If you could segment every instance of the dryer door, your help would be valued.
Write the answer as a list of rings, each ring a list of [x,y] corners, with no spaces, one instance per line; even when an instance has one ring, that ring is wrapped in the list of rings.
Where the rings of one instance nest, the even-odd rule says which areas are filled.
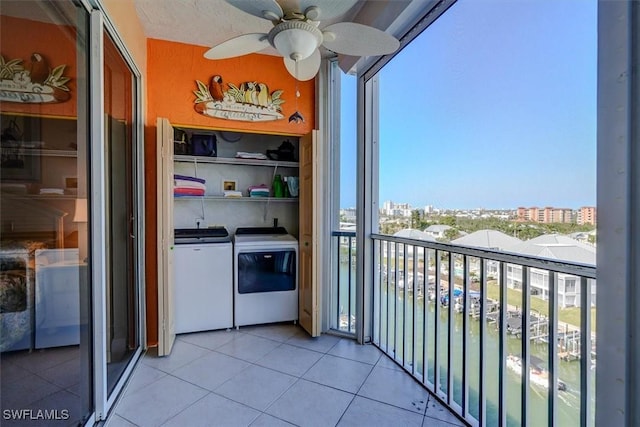
[[[239,253],[237,258],[238,278],[238,294],[258,293],[282,291],[292,291],[296,289],[296,252],[293,250],[283,250],[281,251],[270,251]]]

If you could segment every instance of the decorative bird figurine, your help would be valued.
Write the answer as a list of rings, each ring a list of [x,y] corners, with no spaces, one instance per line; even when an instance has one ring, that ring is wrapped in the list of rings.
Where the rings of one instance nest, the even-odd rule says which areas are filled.
[[[259,83],[258,86],[258,104],[261,106],[267,106],[271,103],[272,99],[267,86],[265,83]]]
[[[37,53],[33,53],[31,56],[31,61],[28,67],[30,74],[31,83],[44,84],[48,77],[50,73],[50,69],[46,60],[41,54]]]
[[[211,78],[209,87],[210,93],[212,97],[215,101],[222,101],[224,98],[224,92],[222,87],[223,81],[221,75],[216,75]]]
[[[244,101],[245,103],[254,104],[258,104],[257,100],[256,85],[254,82],[247,82],[243,85],[245,85],[244,97]]]

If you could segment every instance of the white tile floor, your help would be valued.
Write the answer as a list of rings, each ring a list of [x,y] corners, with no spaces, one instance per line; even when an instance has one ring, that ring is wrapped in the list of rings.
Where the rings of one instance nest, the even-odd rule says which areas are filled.
[[[350,340],[327,335],[312,339],[297,326],[278,324],[243,328],[239,331],[219,331],[179,335],[170,356],[162,358],[146,355],[139,364],[107,423],[108,427],[131,426],[292,426],[401,426],[448,427],[463,424],[379,350],[371,345],[361,346]]]

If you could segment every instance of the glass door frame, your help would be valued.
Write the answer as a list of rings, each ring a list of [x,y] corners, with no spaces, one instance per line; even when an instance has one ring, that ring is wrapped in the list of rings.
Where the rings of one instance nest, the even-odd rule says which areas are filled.
[[[91,256],[93,296],[93,332],[94,360],[93,370],[95,410],[94,421],[104,420],[117,399],[146,345],[144,290],[144,191],[144,171],[142,83],[141,73],[116,30],[106,14],[99,0],[91,0],[90,15],[90,111],[91,159],[90,163],[91,219]],[[135,232],[134,278],[138,294],[138,317],[137,322],[139,345],[110,396],[107,387],[107,326],[106,322],[107,296],[107,262],[108,224],[106,184],[107,170],[105,127],[104,52],[105,32],[112,39],[133,75],[134,98],[132,107],[134,122],[133,143],[135,150],[132,163],[135,198]]]

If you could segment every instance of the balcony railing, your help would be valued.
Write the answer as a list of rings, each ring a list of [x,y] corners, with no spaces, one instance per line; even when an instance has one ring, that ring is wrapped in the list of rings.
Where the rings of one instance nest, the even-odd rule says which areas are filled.
[[[331,328],[338,331],[349,334],[355,334],[355,329],[356,321],[355,310],[356,248],[356,233],[352,231],[334,231],[332,234],[332,245],[334,253],[333,259],[337,268],[335,280],[332,281],[333,285],[332,294],[332,312],[335,314],[331,320]]]
[[[497,251],[374,234],[373,342],[454,411],[472,425],[523,426],[589,426],[594,424],[595,342],[595,267],[530,257]]]

